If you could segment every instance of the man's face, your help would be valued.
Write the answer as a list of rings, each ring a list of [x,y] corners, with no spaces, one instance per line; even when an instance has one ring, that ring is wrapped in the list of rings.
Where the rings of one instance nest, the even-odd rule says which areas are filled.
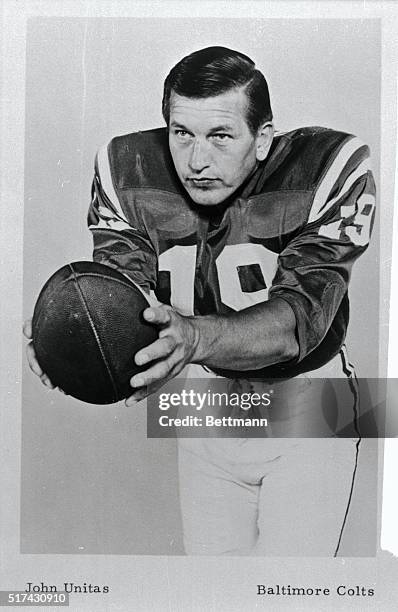
[[[259,145],[264,137],[259,134],[253,136],[246,122],[247,96],[241,89],[232,89],[225,93],[214,97],[204,98],[187,98],[172,92],[170,101],[169,146],[175,167],[180,180],[194,202],[201,205],[212,206],[221,203],[234,193],[256,167],[258,159],[264,158],[259,155]]]

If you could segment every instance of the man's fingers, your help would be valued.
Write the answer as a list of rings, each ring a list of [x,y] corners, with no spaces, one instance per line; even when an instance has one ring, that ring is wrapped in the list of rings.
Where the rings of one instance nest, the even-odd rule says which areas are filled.
[[[132,387],[142,387],[150,385],[155,382],[162,380],[166,378],[170,372],[173,366],[167,360],[163,360],[153,366],[147,370],[139,373],[132,377],[130,383]]]
[[[38,376],[43,384],[50,389],[54,389],[55,387],[51,382],[49,378],[42,370],[36,358],[34,349],[32,341],[27,345],[26,350],[27,358],[29,366],[33,373]]]
[[[30,369],[34,372],[33,373],[40,377],[42,377],[44,373],[43,372],[40,366],[37,361],[35,354],[35,353],[32,341],[27,345],[26,350],[26,352],[29,365]]]
[[[176,346],[176,342],[174,338],[170,336],[165,337],[157,340],[151,344],[137,352],[135,356],[135,360],[136,364],[141,366],[154,360],[160,359],[166,357],[174,350]]]
[[[26,338],[30,340],[31,338],[32,340],[32,319],[28,319],[24,322],[23,327],[23,333]]]
[[[130,407],[149,396],[157,391],[165,384],[166,380],[163,380],[152,383],[150,386],[143,386],[133,391],[132,395],[125,400],[126,406]]]
[[[162,307],[151,307],[144,310],[143,315],[148,322],[153,323],[159,325],[166,325],[171,322],[171,318],[170,309]]]

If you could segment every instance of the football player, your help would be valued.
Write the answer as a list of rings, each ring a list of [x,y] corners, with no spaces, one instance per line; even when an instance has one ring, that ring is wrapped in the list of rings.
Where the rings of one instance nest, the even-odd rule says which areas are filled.
[[[151,295],[154,303],[144,313],[146,320],[159,327],[158,340],[136,354],[136,363],[146,368],[131,379],[132,395],[125,402],[130,406],[146,397],[189,366],[191,377],[223,376],[240,382],[241,388],[257,390],[275,380],[297,383],[285,414],[272,415],[274,438],[179,439],[180,491],[186,552],[192,554],[338,555],[354,486],[360,445],[355,377],[344,344],[349,317],[348,288],[352,265],[368,245],[374,217],[375,188],[369,162],[369,148],[355,136],[319,127],[302,128],[286,133],[274,133],[267,81],[249,57],[229,49],[214,46],[189,54],[172,69],[165,81],[162,111],[167,127],[116,137],[98,152],[88,222],[94,238],[94,260],[118,268]],[[352,436],[338,439],[337,415],[324,414],[320,389],[311,379],[346,377],[347,395],[343,403],[343,421],[352,423]],[[38,366],[31,343],[28,347],[29,365],[51,387],[51,383]],[[25,330],[28,337],[32,334],[29,321]]]

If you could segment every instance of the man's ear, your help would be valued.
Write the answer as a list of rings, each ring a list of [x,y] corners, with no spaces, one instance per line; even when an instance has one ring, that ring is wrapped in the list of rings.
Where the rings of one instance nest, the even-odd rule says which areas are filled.
[[[267,156],[272,143],[273,138],[274,134],[274,130],[272,122],[266,122],[259,127],[256,140],[256,155],[257,161],[264,161]]]

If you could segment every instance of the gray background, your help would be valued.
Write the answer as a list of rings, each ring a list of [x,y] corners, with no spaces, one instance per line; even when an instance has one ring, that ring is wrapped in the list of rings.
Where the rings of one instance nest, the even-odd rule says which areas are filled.
[[[188,52],[212,44],[226,45],[243,51],[254,59],[269,81],[277,130],[287,130],[303,125],[324,125],[356,134],[370,145],[378,180],[380,96],[380,29],[378,20],[210,20],[168,19],[166,28],[164,19],[51,19],[30,19],[27,34],[24,251],[24,316],[31,316],[38,292],[49,275],[68,261],[91,258],[91,238],[85,222],[89,199],[94,155],[99,146],[116,134],[163,125],[160,110],[163,80],[171,66]],[[145,405],[129,410],[122,404],[106,407],[92,407],[55,392],[48,392],[23,364],[21,528],[21,552],[29,553],[178,554],[182,553],[174,440],[147,440],[145,432]],[[378,242],[376,230],[372,246],[356,267],[351,287],[352,319],[349,335],[350,354],[361,376],[375,376],[378,364]],[[361,517],[347,529],[346,545],[353,554],[375,554],[376,498],[367,492],[376,490],[375,476],[365,468],[375,462],[376,446],[368,443],[354,502]]]

